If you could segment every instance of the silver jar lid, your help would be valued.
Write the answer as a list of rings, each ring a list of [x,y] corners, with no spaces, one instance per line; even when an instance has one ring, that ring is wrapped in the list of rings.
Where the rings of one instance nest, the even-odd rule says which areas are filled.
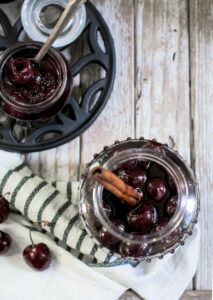
[[[23,26],[25,31],[30,38],[35,41],[45,42],[53,29],[56,23],[68,2],[68,0],[25,0],[22,7],[21,16]],[[86,22],[86,9],[84,5],[79,9],[79,11],[73,19],[71,19],[61,34],[57,39],[53,45],[54,47],[58,48],[63,47],[71,43],[79,37],[83,30],[85,26]]]

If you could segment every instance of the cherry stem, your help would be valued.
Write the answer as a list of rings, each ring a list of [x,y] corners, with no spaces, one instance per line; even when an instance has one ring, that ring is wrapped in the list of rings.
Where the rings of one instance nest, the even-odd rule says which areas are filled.
[[[32,233],[33,227],[31,227],[30,230],[29,234],[30,236],[30,240],[33,247],[34,249],[35,245],[34,242],[32,238]]]
[[[50,226],[51,223],[47,221],[39,221],[41,222],[37,222],[33,225],[36,225],[43,226],[41,225],[46,226]],[[33,229],[36,229],[32,226],[31,226],[29,234],[30,236],[30,240],[33,247],[34,249],[35,245],[35,244],[32,238],[32,233]]]

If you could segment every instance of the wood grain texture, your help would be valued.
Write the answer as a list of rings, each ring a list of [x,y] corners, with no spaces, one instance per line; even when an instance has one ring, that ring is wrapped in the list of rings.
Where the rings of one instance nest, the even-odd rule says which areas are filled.
[[[119,299],[120,300],[142,300],[142,298],[140,297],[132,291],[130,290],[126,292],[124,292],[126,293],[122,295]]]
[[[188,15],[188,8],[187,1],[165,0],[160,1],[150,0],[138,0],[135,7],[136,21],[135,32],[136,40],[135,48],[136,52],[136,137],[142,136],[150,138],[156,138],[160,141],[170,144],[170,136],[175,142],[175,146],[182,156],[190,162],[190,110],[189,87],[189,48]],[[187,288],[192,290],[192,281]]]
[[[117,60],[117,70],[115,83],[113,92],[106,107],[97,120],[83,135],[81,141],[81,161],[83,165],[92,159],[94,153],[98,153],[103,147],[103,146],[112,144],[117,139],[124,139],[130,136],[134,136],[134,6],[132,0],[127,1],[119,0],[104,0],[102,1],[96,0],[91,1],[94,3],[102,14],[110,29],[114,40]]]
[[[211,300],[212,298],[212,292],[210,291],[187,291],[181,298],[180,300]]]
[[[169,143],[170,136],[174,139],[178,150],[189,162],[190,160],[190,121],[189,84],[189,55],[188,30],[187,1],[165,0],[158,1],[152,0],[137,0],[136,5],[136,87],[136,135],[151,138],[155,138],[165,143]]]
[[[210,291],[188,291],[184,293],[184,295],[179,299],[182,300],[211,300],[212,298],[212,292]],[[126,293],[119,298],[119,300],[142,300],[142,298],[141,298],[133,292],[131,291],[127,291]]]
[[[194,129],[193,135],[194,139],[194,165],[198,181],[200,185],[201,203],[200,221],[201,227],[201,242],[200,259],[196,279],[196,289],[211,289],[212,285],[211,278],[212,278],[213,256],[213,240],[212,236],[213,222],[213,157],[212,153],[213,145],[213,123],[212,119],[213,105],[213,78],[212,73],[213,51],[213,0],[195,0],[190,2],[190,22],[191,44],[191,80],[192,114]]]

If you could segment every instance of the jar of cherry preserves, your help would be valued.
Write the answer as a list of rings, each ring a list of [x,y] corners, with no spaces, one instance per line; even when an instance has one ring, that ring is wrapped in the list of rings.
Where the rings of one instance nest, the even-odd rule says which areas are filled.
[[[0,99],[1,107],[6,114],[13,118],[23,121],[28,121],[43,122],[48,120],[59,112],[71,95],[73,78],[72,79],[71,69],[66,59],[58,50],[51,47],[39,65],[33,63],[31,59],[35,56],[41,47],[43,43],[37,43],[24,43],[16,45],[6,50],[0,55]]]
[[[159,143],[154,140],[146,140],[142,138],[138,140],[130,138],[122,142],[115,142],[115,144],[109,147],[105,147],[103,151],[95,156],[94,160],[88,164],[80,185],[79,202],[79,209],[81,218],[84,225],[89,234],[96,240],[99,245],[105,247],[113,254],[122,258],[131,258],[135,260],[145,260],[149,261],[155,257],[163,258],[166,253],[174,253],[176,248],[184,244],[186,237],[192,234],[194,225],[197,223],[199,208],[199,194],[198,185],[191,169],[185,161],[177,152],[165,145]],[[141,193],[141,200],[133,207],[126,204],[94,180],[92,173],[95,167],[102,167],[111,171],[123,181]]]

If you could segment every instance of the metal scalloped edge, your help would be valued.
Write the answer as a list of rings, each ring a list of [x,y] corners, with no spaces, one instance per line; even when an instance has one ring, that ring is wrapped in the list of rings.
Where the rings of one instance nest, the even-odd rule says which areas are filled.
[[[88,128],[97,118],[104,108],[109,98],[114,85],[115,76],[116,70],[116,61],[114,44],[112,36],[106,23],[102,16],[91,2],[87,1],[86,5],[88,12],[88,19],[85,26],[87,26],[94,20],[91,18],[95,18],[95,23],[99,23],[99,25],[102,29],[104,34],[104,41],[109,51],[109,61],[108,59],[109,66],[108,79],[107,84],[99,100],[101,104],[99,103],[91,113],[86,115],[82,112],[83,119],[81,121],[78,117],[76,128],[73,126],[74,129],[68,133],[67,132],[62,136],[50,141],[45,141],[39,144],[33,144],[27,145],[20,142],[18,143],[13,143],[12,141],[0,140],[0,148],[7,151],[25,153],[45,150],[53,148],[59,146],[72,140],[78,136]],[[107,55],[105,53],[104,57]]]

